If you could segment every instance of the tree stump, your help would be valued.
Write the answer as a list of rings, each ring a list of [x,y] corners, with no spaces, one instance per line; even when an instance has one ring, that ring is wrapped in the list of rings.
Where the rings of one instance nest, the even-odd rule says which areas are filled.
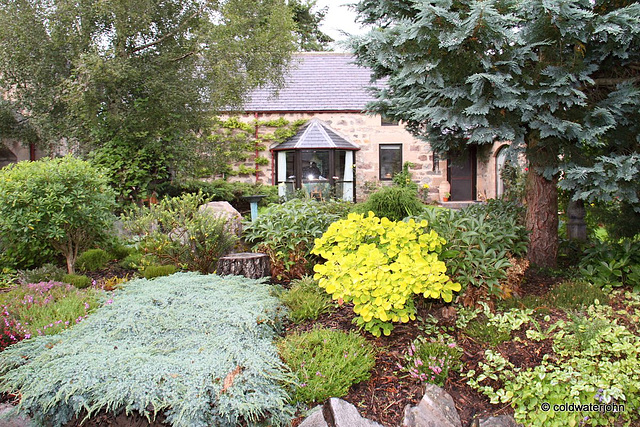
[[[270,264],[269,255],[262,253],[246,253],[234,253],[220,258],[218,263],[217,274],[222,276],[227,275],[240,275],[249,278],[255,279],[270,276]]]

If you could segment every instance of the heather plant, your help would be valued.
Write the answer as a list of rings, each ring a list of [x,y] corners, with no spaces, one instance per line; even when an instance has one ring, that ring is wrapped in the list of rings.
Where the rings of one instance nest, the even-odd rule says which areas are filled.
[[[465,288],[470,285],[487,290],[489,294],[498,295],[502,293],[501,282],[507,278],[507,268],[511,266],[510,256],[524,256],[527,248],[527,234],[522,217],[522,208],[513,202],[493,201],[483,205],[472,206],[459,211],[444,209],[427,209],[415,220],[427,220],[431,228],[446,240],[441,256],[447,265],[449,274]]]
[[[434,384],[443,387],[451,371],[458,372],[461,367],[461,362],[462,350],[457,346],[455,342],[446,343],[438,341],[431,341],[424,338],[420,338],[409,344],[404,356],[405,360],[405,365],[398,364],[398,367],[412,378],[416,379],[422,382]]]
[[[40,267],[28,270],[23,270],[18,272],[18,281],[22,284],[45,282],[53,281],[57,282],[61,282],[65,274],[65,270],[51,263],[46,263]]]
[[[297,379],[293,393],[293,401],[306,403],[321,402],[331,397],[341,397],[347,394],[350,387],[355,384],[368,379],[375,362],[373,348],[364,338],[357,334],[352,332],[347,333],[323,328],[315,328],[308,332],[296,333],[288,335],[279,343],[280,354]]]
[[[318,282],[309,276],[305,276],[300,279],[294,279],[291,283],[290,289],[281,292],[279,296],[284,305],[288,308],[288,316],[291,321],[297,324],[307,320],[315,320],[322,314],[329,312],[332,308],[331,298],[327,294],[318,284]]]
[[[21,398],[18,410],[29,413],[35,423],[57,427],[65,424],[75,415],[92,415],[101,410],[114,413],[135,411],[150,419],[162,413],[169,424],[177,427],[287,425],[293,413],[283,384],[292,381],[279,357],[274,343],[283,313],[278,299],[271,295],[271,287],[262,281],[233,276],[202,275],[194,273],[178,273],[170,276],[155,279],[152,285],[145,278],[130,281],[89,317],[63,334],[37,337],[10,347],[0,354],[0,390],[18,392]]]
[[[381,218],[385,217],[392,221],[399,221],[409,216],[415,216],[420,214],[424,209],[424,205],[418,197],[417,186],[406,184],[403,186],[396,185],[381,188],[370,195],[364,203],[357,205],[356,212],[363,213],[373,212],[377,216]]]
[[[115,206],[115,194],[108,184],[105,176],[87,162],[70,156],[61,158],[40,160],[33,162],[20,162],[0,169],[0,233],[2,245],[16,249],[32,243],[37,246],[50,245],[66,258],[68,273],[74,273],[76,258],[80,252],[106,236],[111,228],[114,218],[111,211]]]
[[[213,215],[199,208],[207,200],[200,194],[185,194],[179,197],[163,199],[159,204],[140,208],[125,215],[125,227],[134,233],[140,236],[140,248],[142,252],[152,256],[162,264],[171,264],[179,268],[192,271],[198,271],[204,274],[214,272],[219,258],[231,251],[237,241],[237,237],[233,234],[224,217]]]
[[[103,269],[112,259],[111,255],[106,251],[102,249],[90,249],[82,253],[81,253],[77,260],[77,265],[81,271],[95,271]]]
[[[21,285],[7,292],[0,295],[0,305],[2,309],[2,323],[4,330],[2,337],[3,349],[9,344],[25,339],[42,335],[51,335],[82,321],[97,307],[99,294],[95,291],[81,291],[68,284],[51,281]]]
[[[321,286],[339,303],[352,302],[357,316],[354,322],[376,336],[382,333],[388,336],[393,328],[392,322],[407,322],[415,319],[414,295],[422,294],[426,298],[441,298],[447,302],[452,300],[454,292],[460,290],[460,285],[452,282],[445,273],[446,265],[437,258],[444,241],[434,230],[427,230],[427,221],[394,222],[386,218],[379,219],[371,211],[368,216],[352,213],[346,219],[334,222],[316,243],[312,252],[327,261],[314,267],[315,277]]]
[[[245,226],[244,235],[246,241],[254,245],[254,250],[266,253],[270,256],[272,277],[282,280],[290,280],[299,278],[311,272],[313,258],[309,256],[315,239],[319,237],[326,231],[330,224],[344,217],[352,207],[351,203],[335,201],[321,202],[308,199],[293,199],[281,204],[273,204],[266,208],[255,221]]]

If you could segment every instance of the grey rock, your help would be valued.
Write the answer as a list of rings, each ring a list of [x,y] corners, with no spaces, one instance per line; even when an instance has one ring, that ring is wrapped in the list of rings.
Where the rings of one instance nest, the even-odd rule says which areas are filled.
[[[452,397],[441,388],[432,384],[428,384],[423,397],[419,404],[415,407],[406,406],[403,427],[462,427],[461,421],[457,411]]]
[[[362,417],[359,413],[355,406],[341,399],[335,398],[329,398],[322,407],[314,412],[301,423],[299,427],[385,427],[380,424]]]
[[[240,236],[242,232],[242,216],[232,205],[225,201],[216,201],[207,203],[199,207],[200,210],[208,212],[217,217],[226,218],[228,230]]]
[[[503,415],[499,416],[491,417],[480,419],[477,425],[479,427],[522,427],[522,424],[518,424],[512,416],[508,415]]]
[[[9,404],[4,403],[0,405],[0,426],[5,427],[29,427],[32,425],[30,419],[26,417],[18,415],[13,411],[14,407]]]

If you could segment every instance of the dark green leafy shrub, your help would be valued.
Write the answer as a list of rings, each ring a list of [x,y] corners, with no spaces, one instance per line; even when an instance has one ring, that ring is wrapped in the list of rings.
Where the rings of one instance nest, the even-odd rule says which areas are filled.
[[[391,221],[399,221],[409,216],[413,216],[420,215],[424,209],[424,205],[418,197],[416,189],[411,187],[389,186],[380,189],[371,194],[365,202],[356,206],[355,211],[361,213],[367,214],[370,210],[379,218],[387,217]]]
[[[580,260],[579,267],[579,273],[583,279],[592,283],[604,289],[609,289],[626,285],[634,287],[635,290],[640,291],[640,241],[625,239],[618,242],[598,242],[586,249],[584,257]]]
[[[138,270],[143,264],[143,254],[139,252],[136,252],[129,255],[122,260],[119,264],[122,268],[132,270]]]
[[[219,258],[230,252],[238,240],[232,230],[232,226],[227,224],[226,218],[222,216],[217,216],[198,208],[207,201],[202,194],[186,194],[180,197],[163,199],[160,203],[149,208],[144,207],[133,211],[124,217],[126,228],[141,237],[140,248],[146,254],[150,254],[162,264],[171,264],[183,269],[205,273],[210,273],[214,271]]]
[[[321,328],[317,328],[307,332],[290,334],[279,343],[280,354],[285,362],[291,369],[296,377],[298,382],[293,394],[294,401],[308,403],[321,402],[331,397],[341,397],[347,394],[349,389],[352,385],[368,379],[375,363],[373,350],[371,346],[364,338],[357,334]]]
[[[92,283],[92,279],[84,275],[70,274],[65,274],[63,278],[62,277],[62,282],[70,284],[79,289],[83,289],[88,288]]]
[[[102,249],[90,249],[80,254],[76,262],[78,267],[81,271],[95,271],[103,269],[112,259],[111,255],[107,252]]]
[[[53,264],[47,263],[38,268],[28,270],[20,271],[18,277],[18,281],[23,284],[45,282],[52,281],[61,282],[66,273],[65,270]]]
[[[201,275],[193,273],[179,273],[171,276],[156,279],[151,287],[146,279],[130,281],[107,302],[84,321],[62,334],[23,341],[0,353],[0,389],[19,391],[21,397],[19,409],[28,413],[37,425],[59,427],[84,411],[94,414],[101,410],[115,413],[135,411],[151,419],[158,412],[167,416],[167,423],[176,427],[258,425],[286,426],[294,410],[287,404],[288,396],[282,385],[291,380],[280,360],[274,343],[283,313],[278,299],[271,295],[271,287],[261,281],[232,276]]]
[[[289,310],[288,315],[289,319],[297,324],[307,320],[315,320],[322,314],[329,312],[332,307],[331,299],[327,293],[323,289],[318,286],[318,282],[309,276],[305,276],[300,279],[292,280],[290,289],[282,292],[279,296],[281,300]]]
[[[279,279],[289,280],[301,277],[310,273],[312,261],[310,254],[315,239],[320,237],[326,231],[330,224],[347,215],[353,205],[351,203],[334,201],[320,202],[309,199],[293,199],[284,203],[271,205],[262,212],[255,222],[247,224],[244,231],[244,236],[247,242],[254,244],[254,250],[266,253],[270,256],[272,276]]]
[[[51,159],[43,159],[33,162],[20,162],[0,169],[0,238],[4,247],[16,249],[32,243],[38,247],[50,245],[66,258],[68,272],[73,274],[77,254],[104,238],[111,229],[114,218],[111,211],[115,206],[115,195],[102,172],[86,162],[67,155],[63,158]]]
[[[279,201],[278,190],[276,186],[219,180],[208,182],[196,180],[191,180],[178,183],[166,184],[163,189],[158,192],[160,196],[176,197],[186,194],[195,194],[202,193],[208,200],[215,201],[226,201],[240,211],[248,210],[249,203],[242,197],[259,194],[268,196],[259,202],[259,206],[266,206],[271,203],[275,203]]]
[[[511,265],[509,256],[519,257],[526,253],[527,245],[527,235],[522,216],[522,209],[514,203],[497,200],[482,204],[475,205],[458,211],[449,209],[427,208],[417,219],[421,220],[426,219],[430,227],[446,240],[441,257],[445,262],[451,277],[465,287],[471,285],[487,289],[492,294],[501,294],[500,282],[507,277],[506,269]]]
[[[167,276],[173,274],[177,271],[177,267],[173,265],[163,265],[159,266],[155,265],[150,265],[145,267],[142,273],[144,278],[149,279],[158,277]]]
[[[108,252],[111,259],[118,260],[122,260],[137,251],[134,247],[127,246],[120,244],[118,244],[110,248]]]

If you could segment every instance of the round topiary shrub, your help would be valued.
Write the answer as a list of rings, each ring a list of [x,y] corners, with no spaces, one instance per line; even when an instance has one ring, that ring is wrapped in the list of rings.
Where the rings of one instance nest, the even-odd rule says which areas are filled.
[[[416,189],[411,187],[389,186],[391,187],[384,187],[371,194],[367,200],[356,208],[357,212],[362,213],[373,212],[377,217],[381,218],[385,217],[393,221],[400,221],[406,217],[420,214],[424,209],[424,205],[418,197]]]
[[[114,218],[111,212],[115,205],[115,193],[108,185],[106,177],[88,162],[69,156],[61,158],[40,160],[33,162],[20,162],[0,169],[0,234],[3,246],[15,248],[31,244],[49,244],[66,258],[68,273],[74,273],[77,255],[84,249],[88,248],[105,236],[111,228]]]

